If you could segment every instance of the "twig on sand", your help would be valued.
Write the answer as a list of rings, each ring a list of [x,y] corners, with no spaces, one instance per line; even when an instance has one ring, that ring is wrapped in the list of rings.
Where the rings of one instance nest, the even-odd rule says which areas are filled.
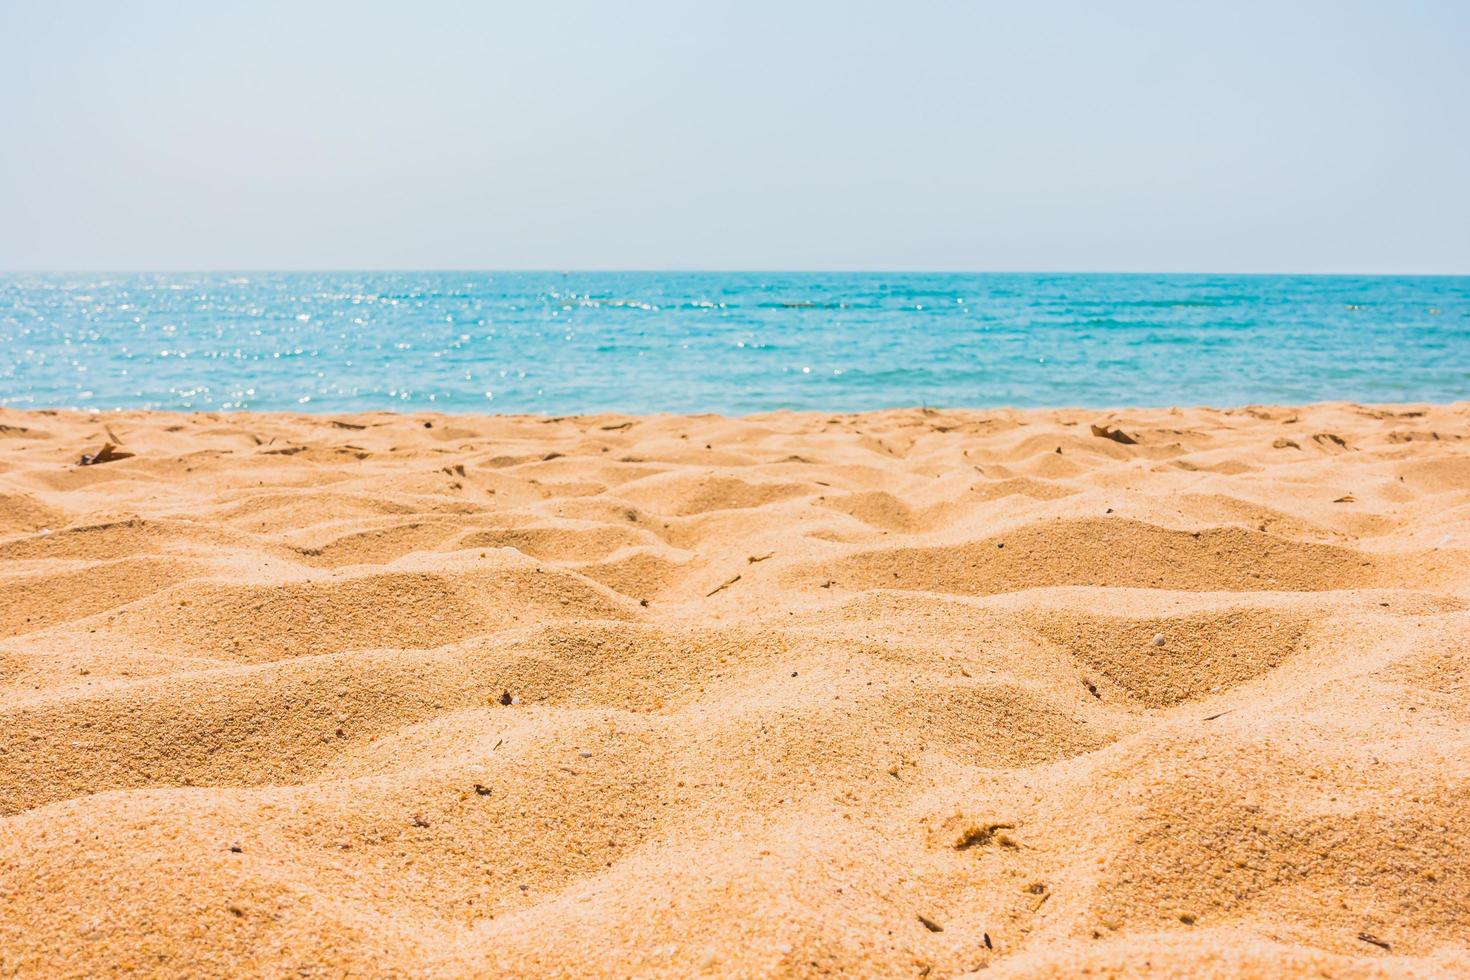
[[[100,464],[132,457],[134,454],[130,452],[121,452],[116,450],[116,446],[111,442],[105,442],[97,452],[81,456],[77,465],[87,466]]]
[[[708,593],[706,597],[712,596],[734,584],[740,580],[742,576],[739,573],[732,578],[723,583]]]

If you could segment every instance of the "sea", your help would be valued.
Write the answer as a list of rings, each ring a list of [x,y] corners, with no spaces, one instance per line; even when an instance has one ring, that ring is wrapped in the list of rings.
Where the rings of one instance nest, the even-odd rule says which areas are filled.
[[[608,411],[747,414],[781,409],[844,412],[895,407],[1214,406],[1335,400],[1448,402],[1470,398],[1470,277],[1078,274],[659,272],[443,272],[128,273],[0,274],[0,405],[22,408],[256,410],[337,413],[370,410],[567,414]]]

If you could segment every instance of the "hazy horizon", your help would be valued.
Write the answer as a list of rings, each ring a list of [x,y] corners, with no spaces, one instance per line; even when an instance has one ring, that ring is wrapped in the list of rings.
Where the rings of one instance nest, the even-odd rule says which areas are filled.
[[[618,10],[595,4],[259,2],[243,8],[166,3],[11,0],[0,12],[0,269],[11,271],[916,271],[1376,275],[1467,275],[1470,259],[1470,8],[1443,0],[1406,7],[1316,2],[1187,9],[1163,2],[1006,4],[707,4],[641,3]]]

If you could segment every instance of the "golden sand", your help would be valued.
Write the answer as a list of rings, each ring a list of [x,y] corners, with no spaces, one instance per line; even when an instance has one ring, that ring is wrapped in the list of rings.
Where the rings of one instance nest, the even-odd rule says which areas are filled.
[[[1115,412],[897,412],[837,416],[528,418],[371,414],[347,417],[0,412],[0,976],[766,975],[955,976],[1470,976],[1470,405]],[[129,457],[77,465],[108,442]]]

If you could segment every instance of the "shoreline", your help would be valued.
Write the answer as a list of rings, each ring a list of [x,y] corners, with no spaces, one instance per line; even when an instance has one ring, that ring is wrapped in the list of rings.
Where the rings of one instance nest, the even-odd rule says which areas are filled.
[[[1470,742],[1463,681],[1470,669],[1470,402],[1149,409],[903,409],[718,416],[0,410],[0,959],[18,975],[159,972],[576,975],[1072,976],[1084,971],[1166,975],[1449,975],[1470,972]],[[131,455],[79,466],[106,444]]]
[[[1257,411],[1283,412],[1337,409],[1399,412],[1436,409],[1455,410],[1470,407],[1470,397],[1445,401],[1421,400],[1386,401],[1335,399],[1299,402],[1251,402],[1236,404],[1147,404],[1111,403],[1102,405],[1066,404],[1039,406],[1000,405],[990,406],[941,406],[919,403],[867,409],[826,411],[821,409],[779,408],[741,414],[712,411],[679,411],[637,412],[612,408],[564,414],[521,412],[448,411],[436,408],[385,408],[322,410],[151,408],[120,406],[105,408],[67,406],[23,407],[0,405],[0,414],[52,416],[113,417],[121,415],[156,415],[226,419],[272,418],[310,420],[372,416],[479,420],[590,421],[610,417],[626,419],[722,419],[732,421],[750,421],[773,417],[817,418],[834,417],[875,417],[906,413],[922,413],[973,416],[992,414],[1024,415],[1091,414],[1106,416],[1129,412],[1148,414],[1190,412],[1232,415]]]

